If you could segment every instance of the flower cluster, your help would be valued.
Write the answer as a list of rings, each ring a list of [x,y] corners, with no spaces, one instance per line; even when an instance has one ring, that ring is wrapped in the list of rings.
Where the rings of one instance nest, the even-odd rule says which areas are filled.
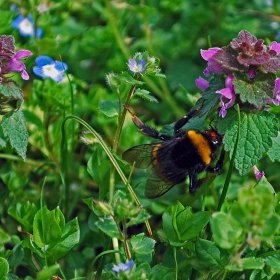
[[[7,77],[3,76],[12,72],[20,72],[22,79],[27,80],[29,79],[29,75],[26,71],[26,67],[24,63],[20,60],[28,57],[32,55],[32,52],[28,50],[19,50],[16,54],[15,52],[14,39],[12,36],[8,36],[2,35],[4,36],[0,36],[0,82],[2,82]]]
[[[243,30],[239,33],[238,38],[233,39],[230,45],[220,48],[216,47],[205,50],[201,50],[201,55],[203,59],[207,61],[207,66],[203,73],[207,78],[211,72],[218,75],[226,75],[225,84],[225,88],[215,92],[221,95],[220,98],[221,105],[220,116],[225,117],[228,109],[234,105],[237,99],[237,94],[241,103],[249,103],[252,108],[260,109],[273,102],[276,106],[280,104],[280,79],[277,79],[276,72],[280,70],[280,44],[274,41],[268,46],[265,45],[263,40],[259,39],[252,35],[247,30]],[[208,86],[206,81],[200,77],[196,80],[196,84],[200,89],[205,90]]]
[[[164,77],[164,76],[165,75],[161,74],[161,70],[159,66],[160,62],[159,59],[153,56],[150,56],[148,52],[139,52],[135,54],[133,58],[129,59],[128,64],[127,64],[130,71],[136,74],[137,73],[143,74],[151,76]]]

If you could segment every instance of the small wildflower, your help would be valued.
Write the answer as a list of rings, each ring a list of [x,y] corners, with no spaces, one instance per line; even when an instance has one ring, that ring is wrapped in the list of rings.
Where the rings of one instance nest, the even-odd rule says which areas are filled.
[[[233,74],[229,74],[231,75],[228,75],[225,81],[225,84],[226,88],[216,91],[216,93],[221,94],[220,100],[221,104],[221,109],[219,115],[220,117],[221,115],[223,119],[226,116],[227,110],[228,109],[234,105],[235,101],[235,92],[233,82],[234,77]]]
[[[10,72],[20,72],[21,74],[22,79],[27,80],[29,79],[29,76],[27,72],[26,73],[26,68],[25,64],[21,61],[20,60],[28,57],[32,55],[32,52],[27,50],[21,50],[17,52],[10,60],[1,70],[1,74],[6,74]]]
[[[274,50],[278,56],[279,52],[280,54],[280,43],[278,43],[275,41],[274,41],[270,43],[269,48],[270,50]]]
[[[33,72],[38,76],[42,78],[50,78],[55,81],[59,82],[63,79],[63,75],[65,71],[66,71],[68,67],[66,63],[59,61],[55,61],[51,58],[47,56],[38,56],[35,61],[36,61],[37,66],[33,66]]]
[[[254,166],[252,166],[253,171],[257,181],[259,181],[264,175],[265,177],[265,175],[264,171],[260,172],[255,164]]]
[[[145,71],[146,61],[145,59],[140,59],[137,63],[135,59],[129,59],[129,61],[128,66],[131,72],[136,73],[141,73]]]
[[[46,3],[42,3],[37,6],[37,11],[41,14],[45,12],[49,11],[49,8]]]
[[[37,38],[41,38],[43,35],[43,31],[41,28],[37,28],[36,32],[35,29],[35,25],[31,15],[30,13],[27,17],[22,16],[24,15],[19,15],[12,23],[12,27],[20,31],[21,36],[26,37],[30,36],[33,37],[36,35]]]
[[[206,90],[207,87],[208,89],[209,83],[209,82],[201,77],[200,75],[199,78],[198,77],[195,81],[196,86],[201,90],[204,91]]]
[[[123,271],[125,273],[131,272],[130,271],[132,268],[134,264],[134,260],[131,260],[125,264],[123,263],[119,263],[118,266],[114,265],[113,266],[112,270],[117,273],[120,273],[118,272]]]

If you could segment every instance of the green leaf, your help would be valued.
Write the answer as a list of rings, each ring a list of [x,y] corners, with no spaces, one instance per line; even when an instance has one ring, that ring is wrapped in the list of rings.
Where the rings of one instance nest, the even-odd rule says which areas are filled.
[[[211,214],[209,211],[206,211],[202,212],[194,213],[190,224],[187,223],[187,224],[181,219],[180,223],[178,223],[178,225],[182,241],[183,240],[187,240],[192,239],[199,235],[199,234],[204,227],[208,224]]]
[[[6,279],[6,277],[9,271],[9,265],[6,259],[3,259],[5,258],[0,257],[0,279]]]
[[[187,240],[195,238],[206,225],[209,221],[211,213],[206,211],[204,212],[200,212],[193,214],[190,207],[183,208],[185,207],[178,201],[176,204],[169,206],[166,210],[163,215],[163,229],[166,235],[169,240],[169,242],[175,246],[180,246]]]
[[[118,100],[114,101],[108,100],[102,100],[99,105],[99,109],[102,113],[108,117],[112,117],[120,115],[119,114],[119,102]]]
[[[59,264],[57,264],[44,268],[38,272],[36,279],[37,280],[48,280],[52,278],[52,276],[54,276],[58,270],[59,268]]]
[[[265,259],[265,263],[270,266],[271,266],[274,271],[279,274],[280,274],[280,262],[279,253],[278,255],[266,257]]]
[[[16,267],[21,264],[22,261],[24,256],[24,250],[22,246],[22,242],[21,242],[14,246],[14,247],[12,251],[12,255],[9,256],[9,260],[8,258],[10,268],[12,269]]]
[[[47,254],[48,259],[54,263],[61,258],[67,254],[75,245],[79,243],[80,239],[80,233],[78,221],[77,217],[66,224],[63,232],[60,239],[57,242],[57,243],[49,247],[46,252]]]
[[[145,237],[144,233],[140,233],[140,234],[133,236],[131,239],[132,251],[133,249],[134,253],[143,255],[147,254],[152,253],[154,248],[155,242],[156,241],[150,238],[146,237]]]
[[[154,280],[166,280],[175,279],[175,273],[174,269],[165,267],[165,266],[160,265],[156,265],[152,268],[152,272],[154,276]]]
[[[120,75],[121,80],[128,84],[133,85],[142,85],[145,83],[143,82],[135,79],[127,72],[122,72]]]
[[[4,135],[4,136],[9,138],[11,145],[23,159],[25,162],[26,158],[26,153],[28,141],[28,133],[26,128],[23,114],[20,108],[18,111],[12,111],[4,116],[2,122],[2,127]]]
[[[142,98],[147,101],[154,102],[158,103],[157,99],[154,96],[150,95],[150,92],[146,90],[142,89],[138,89],[135,91],[135,95],[136,95]]]
[[[227,214],[222,212],[218,212],[213,214],[210,223],[213,234],[213,237],[216,244],[220,247],[226,249],[231,249],[237,244],[240,237],[243,233],[243,230],[237,222]]]
[[[138,224],[143,223],[150,218],[150,216],[146,210],[147,209],[142,208],[140,211],[140,213],[135,217],[130,217],[129,222],[125,225],[128,227],[133,225],[137,225]]]
[[[25,230],[31,230],[35,214],[36,214],[37,210],[37,208],[35,204],[28,201],[27,201],[22,204],[18,202],[19,203],[15,204],[8,209],[8,214],[12,216],[14,218],[24,226]]]
[[[249,78],[247,74],[237,72],[234,74],[235,78],[233,82],[235,89],[236,94],[239,94],[242,102],[247,102],[253,105],[258,108],[260,108],[267,104],[267,100],[273,99],[273,94],[272,90],[275,88],[275,83],[276,75],[272,73],[263,73],[259,71],[253,81]]]
[[[195,245],[195,250],[198,258],[203,264],[204,266],[208,268],[212,266],[217,265],[221,266],[221,261],[220,250],[215,246],[213,242],[199,238],[197,238]]]
[[[267,154],[271,160],[272,161],[274,162],[276,159],[276,161],[280,161],[280,152],[279,154],[280,148],[280,134],[279,132],[277,136],[272,138],[272,145],[267,153]]]
[[[265,111],[263,111],[258,114],[251,114],[241,113],[240,130],[240,135],[235,160],[235,165],[241,175],[246,174],[251,167],[262,157],[263,153],[267,152],[272,145],[272,137],[276,136],[278,132],[277,127],[277,120],[274,115]],[[225,135],[223,141],[225,146],[225,150],[230,152],[230,156],[232,156],[235,142],[236,141],[238,120],[237,113],[233,110],[229,110],[226,116],[219,124],[219,132]]]
[[[226,270],[227,269],[231,271],[241,271],[250,269],[263,269],[264,265],[265,265],[264,261],[265,260],[261,258],[257,258],[251,257],[253,258],[247,258],[239,259],[238,262],[238,266],[237,264],[233,264],[226,266]]]
[[[104,218],[102,219],[101,219],[95,223],[98,228],[102,231],[109,236],[113,238],[114,237],[120,239],[121,237],[115,222],[112,219],[108,218]]]
[[[178,233],[175,231],[178,229],[175,229],[173,223],[173,217],[175,212],[176,214],[176,208],[181,205],[179,204],[180,205],[174,204],[176,205],[170,205],[165,211],[162,217],[163,223],[163,229],[165,234],[168,239],[169,243],[174,246],[182,246],[182,241],[181,243],[178,237]]]
[[[5,232],[1,227],[0,229],[0,245],[2,245],[9,242],[11,239],[10,235]]]
[[[58,207],[51,211],[48,210],[46,206],[45,206],[37,212],[34,218],[33,228],[34,240],[36,245],[41,248],[46,245],[56,244],[61,237],[65,224],[65,219],[63,214]]]
[[[105,154],[100,145],[95,145],[93,152],[87,164],[87,170],[94,180],[99,186],[99,198],[100,200],[104,200],[108,192],[109,188],[109,178],[110,178],[109,174],[111,166],[111,162],[107,159]]]

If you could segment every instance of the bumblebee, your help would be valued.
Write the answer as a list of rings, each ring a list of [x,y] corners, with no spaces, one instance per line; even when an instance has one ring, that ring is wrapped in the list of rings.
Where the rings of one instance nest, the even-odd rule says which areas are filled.
[[[219,173],[223,166],[224,157],[225,153],[223,148],[215,166],[212,165],[218,151],[222,145],[222,136],[212,126],[210,130],[198,131],[200,130],[191,130],[183,131],[182,127],[189,122],[189,120],[198,114],[204,103],[200,107],[191,111],[185,116],[177,121],[174,126],[174,137],[162,134],[153,128],[146,125],[127,108],[131,115],[134,123],[140,130],[141,133],[151,137],[162,141],[157,143],[140,145],[131,148],[124,152],[122,158],[132,165],[135,161],[135,168],[147,169],[149,176],[145,189],[145,195],[149,198],[155,198],[161,196],[167,192],[175,185],[185,182],[187,176],[189,176],[189,192],[194,195],[196,190],[206,181],[212,177],[198,179],[197,175],[204,171],[215,173]]]

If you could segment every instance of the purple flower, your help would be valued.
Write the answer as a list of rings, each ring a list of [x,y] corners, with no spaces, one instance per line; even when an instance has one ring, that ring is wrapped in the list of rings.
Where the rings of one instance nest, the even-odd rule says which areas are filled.
[[[10,60],[1,70],[1,74],[6,74],[12,72],[20,72],[21,74],[22,79],[27,80],[29,79],[29,76],[27,72],[26,73],[26,68],[25,64],[21,61],[20,60],[28,57],[32,55],[32,52],[27,50],[21,50],[17,52]]]
[[[118,266],[114,265],[113,266],[112,270],[117,273],[119,273],[121,271],[125,272],[123,273],[128,273],[132,268],[134,264],[134,260],[131,260],[125,264],[123,263],[119,263]]]
[[[278,43],[275,41],[274,41],[270,43],[269,48],[270,50],[274,50],[278,56],[279,52],[280,54],[280,43]]]
[[[207,50],[200,50],[201,55],[203,59],[207,61],[207,66],[203,72],[206,77],[208,77],[210,76],[210,72],[212,72],[216,74],[224,74],[224,72],[220,64],[216,63],[216,62],[213,58],[215,54],[221,50],[221,49],[217,47],[212,47],[214,48],[210,48]]]
[[[254,170],[254,174],[255,176],[257,181],[259,181],[264,175],[265,177],[265,175],[264,171],[260,172],[255,164],[253,167],[252,165],[253,172]]]
[[[198,77],[195,81],[196,86],[201,90],[204,91],[206,90],[207,87],[208,89],[209,83],[209,82],[201,77],[200,75],[199,78]]]
[[[128,66],[131,72],[136,73],[141,73],[145,71],[146,61],[145,59],[140,59],[137,63],[135,59],[129,59],[129,61]]]
[[[216,91],[216,93],[221,94],[220,100],[221,104],[221,109],[219,115],[220,116],[223,118],[226,116],[227,110],[228,109],[234,105],[235,101],[235,92],[233,82],[234,77],[233,74],[229,74],[225,80],[225,84],[226,88]]]
[[[269,101],[269,102],[273,102],[277,107],[280,103],[280,78],[277,78],[275,81],[275,87],[272,91],[274,95],[274,99],[270,100]]]
[[[36,32],[35,29],[35,25],[33,21],[32,16],[30,13],[27,17],[22,16],[24,15],[19,15],[12,23],[12,27],[20,31],[21,36],[26,37],[30,36],[33,37],[36,35],[37,38],[41,38],[43,35],[43,31],[41,28],[37,28]]]
[[[33,72],[38,76],[42,78],[50,78],[55,81],[59,82],[63,79],[63,75],[64,73],[68,68],[67,64],[63,62],[59,61],[55,61],[51,58],[47,56],[38,56],[35,61],[36,61],[37,66],[33,66]]]

